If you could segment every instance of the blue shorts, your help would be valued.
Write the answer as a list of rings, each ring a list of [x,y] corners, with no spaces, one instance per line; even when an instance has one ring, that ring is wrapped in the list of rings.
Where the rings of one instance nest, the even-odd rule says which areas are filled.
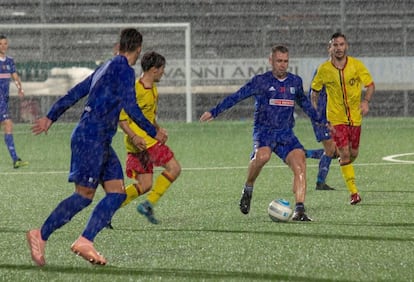
[[[255,130],[253,137],[253,151],[251,155],[251,159],[254,157],[256,150],[261,147],[270,147],[272,151],[281,159],[285,162],[286,158],[289,153],[295,149],[300,149],[304,150],[303,146],[300,142],[298,138],[294,135],[293,130],[284,131],[280,132],[281,131],[261,130]]]
[[[329,130],[326,126],[312,122],[313,129],[317,142],[322,142],[322,141],[331,139],[330,131]]]
[[[8,103],[8,101],[3,100],[5,99],[0,99],[0,122],[2,122],[7,119],[10,119]]]
[[[74,135],[71,141],[71,161],[69,178],[69,182],[73,182],[78,185],[96,189],[99,184],[109,180],[122,179],[124,178],[121,164],[114,150],[109,142],[103,142],[100,140],[90,140],[90,138],[81,138]]]

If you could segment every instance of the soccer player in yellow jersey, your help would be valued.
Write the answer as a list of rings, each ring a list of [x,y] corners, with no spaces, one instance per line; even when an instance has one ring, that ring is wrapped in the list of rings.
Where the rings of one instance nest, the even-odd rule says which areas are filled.
[[[345,35],[339,32],[332,35],[330,43],[332,46],[331,60],[320,65],[314,78],[311,85],[312,91],[312,101],[315,102],[321,89],[325,86],[327,94],[327,119],[330,123],[332,137],[337,146],[339,154],[341,171],[347,187],[351,195],[350,205],[354,205],[362,201],[355,183],[355,172],[352,164],[358,155],[361,131],[362,117],[368,113],[369,109],[369,103],[375,90],[375,86],[372,78],[368,70],[360,60],[347,55],[348,45]],[[362,99],[362,86],[366,88],[364,97]]]
[[[126,187],[127,197],[123,204],[124,205],[141,195],[149,191],[146,201],[138,205],[137,210],[140,214],[144,215],[152,224],[157,224],[158,220],[154,216],[153,207],[176,179],[180,175],[181,167],[168,146],[160,142],[149,135],[141,128],[123,111],[120,113],[120,120],[119,124],[125,133],[124,139],[127,151],[126,170],[127,176],[136,180],[137,182]],[[159,82],[164,73],[166,61],[162,55],[152,51],[144,54],[141,61],[143,75],[136,81],[136,95],[137,103],[146,118],[157,128],[161,130],[156,120],[158,103],[158,95],[156,83]],[[155,180],[153,187],[153,167],[164,167],[165,169]]]

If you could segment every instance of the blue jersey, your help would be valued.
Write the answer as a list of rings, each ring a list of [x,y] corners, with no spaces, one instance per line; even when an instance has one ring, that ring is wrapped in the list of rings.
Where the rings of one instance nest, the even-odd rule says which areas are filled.
[[[98,184],[110,180],[123,179],[123,173],[121,164],[111,144],[113,137],[116,133],[120,112],[123,107],[131,118],[153,138],[156,134],[156,129],[144,116],[136,103],[135,86],[135,74],[133,69],[129,66],[126,57],[118,55],[109,60],[83,81],[70,90],[53,105],[46,116],[54,122],[70,107],[82,98],[88,96],[80,121],[73,131],[71,139],[71,160],[69,181],[87,187],[96,188]]]
[[[0,122],[10,118],[8,106],[9,97],[10,83],[11,78],[12,74],[16,72],[14,61],[12,57],[7,56],[3,59],[0,59]]]
[[[288,131],[293,129],[295,123],[294,116],[294,107],[296,102],[313,121],[324,122],[318,115],[312,106],[310,100],[304,95],[302,80],[299,76],[289,73],[285,79],[281,80],[275,78],[272,72],[268,71],[266,73],[254,76],[250,81],[233,94],[228,96],[214,108],[210,110],[213,117],[215,117],[224,111],[230,108],[239,102],[253,95],[255,99],[254,126],[254,130]]]
[[[10,86],[11,75],[16,72],[14,61],[12,57],[7,56],[3,59],[0,59],[0,99],[3,101],[7,101],[9,96],[9,92]]]
[[[46,116],[54,122],[70,107],[82,98],[88,95],[87,101],[79,122],[75,129],[74,133],[104,141],[110,141],[116,132],[121,109],[123,108],[133,120],[151,136],[155,137],[156,133],[156,129],[144,116],[136,103],[135,86],[135,73],[132,67],[129,66],[127,60],[124,56],[118,55],[108,61],[96,70],[88,77],[70,90],[54,104]]]

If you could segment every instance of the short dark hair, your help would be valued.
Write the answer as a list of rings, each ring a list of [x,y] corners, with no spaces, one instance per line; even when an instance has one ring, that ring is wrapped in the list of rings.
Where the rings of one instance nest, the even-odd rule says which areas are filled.
[[[275,45],[277,46],[273,46],[272,49],[272,54],[276,53],[277,52],[285,53],[289,53],[289,51],[287,47],[282,45]]]
[[[131,52],[135,50],[142,45],[143,38],[142,35],[137,29],[133,28],[126,28],[121,31],[119,43],[119,51],[122,52]]]
[[[142,71],[147,71],[153,67],[158,68],[165,66],[166,62],[166,61],[165,57],[158,53],[154,51],[149,51],[144,54],[141,59],[141,63]]]
[[[345,39],[346,42],[346,37],[343,33],[339,32],[335,32],[331,37],[330,41],[328,42],[330,43],[335,39],[341,37]]]
[[[3,34],[0,34],[0,40],[3,39],[7,39],[7,36]]]

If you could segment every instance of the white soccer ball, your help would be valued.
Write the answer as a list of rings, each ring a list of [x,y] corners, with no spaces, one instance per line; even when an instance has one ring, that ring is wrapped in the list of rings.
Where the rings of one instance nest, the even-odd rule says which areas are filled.
[[[290,205],[289,201],[288,201],[284,199],[275,199],[269,204],[268,209],[268,214],[272,221],[279,222],[285,222],[289,220],[292,215],[293,211]]]

